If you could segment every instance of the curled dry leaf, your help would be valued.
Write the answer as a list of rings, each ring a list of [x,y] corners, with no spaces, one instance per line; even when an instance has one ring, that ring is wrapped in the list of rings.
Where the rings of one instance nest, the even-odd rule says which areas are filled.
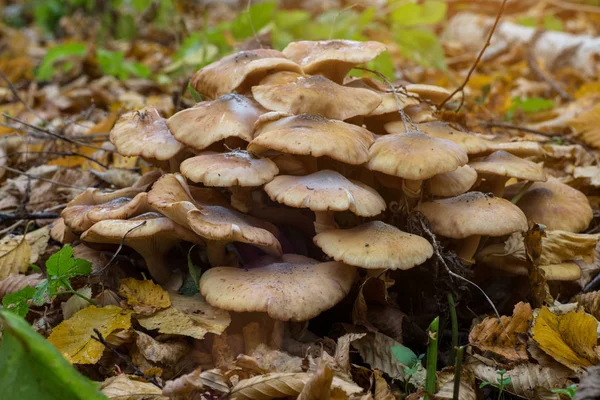
[[[559,362],[575,371],[582,371],[584,367],[589,367],[596,364],[600,361],[594,350],[597,343],[597,332],[598,322],[590,315],[582,311],[573,311],[560,315],[555,314],[546,307],[542,307],[536,317],[532,328],[533,338],[540,348]]]
[[[550,368],[535,364],[529,363],[517,364],[503,376],[511,378],[511,382],[504,387],[506,391],[525,398],[532,398],[535,387],[541,386],[547,388],[563,388],[569,385],[568,370]],[[498,377],[497,368],[489,366],[478,360],[471,359],[468,364],[468,368],[472,371],[477,379],[481,381],[496,382]]]
[[[74,314],[83,309],[87,307],[90,303],[84,299],[76,295],[72,295],[67,301],[61,304],[61,308],[63,313],[63,317],[65,320],[71,318]],[[77,291],[77,292],[88,299],[91,298],[92,292],[91,287],[85,287]]]
[[[32,252],[29,243],[23,237],[19,241],[15,242],[11,241],[3,245],[0,245],[0,280],[10,275],[25,272],[28,268]]]
[[[330,400],[331,388],[334,372],[324,361],[321,361],[316,372],[312,376],[301,391],[297,398],[299,400]]]
[[[167,365],[173,365],[186,354],[188,353],[189,347],[186,343],[179,341],[160,342],[145,333],[137,331],[136,334],[136,346],[142,356],[147,360],[154,363],[159,363]]]
[[[447,399],[453,399],[454,382],[455,378],[455,373],[449,371],[438,373],[437,382],[438,391],[435,393],[434,400]],[[460,378],[460,386],[459,395],[457,400],[476,400],[477,396],[475,388],[475,377],[473,373],[470,369],[466,368],[462,370]]]
[[[511,361],[528,360],[525,339],[532,317],[532,311],[531,306],[527,303],[521,302],[514,306],[513,317],[502,316],[500,321],[494,317],[487,317],[472,329],[469,336],[469,343],[482,351],[490,351]]]
[[[98,329],[101,334],[105,337],[117,329],[128,329],[131,325],[131,311],[126,310],[113,306],[107,306],[102,308],[98,308],[94,306],[90,306],[78,312],[70,319],[64,321],[54,328],[48,339],[63,355],[70,362],[76,364],[93,364],[100,360],[104,349],[104,345],[91,338],[95,336],[94,328]]]
[[[159,310],[171,306],[171,301],[168,293],[160,286],[149,280],[138,280],[131,278],[124,278],[120,282],[119,294],[126,298],[128,305],[131,306],[136,313],[144,315],[150,315]]]
[[[392,393],[387,382],[383,377],[382,373],[378,370],[374,370],[375,384],[375,391],[374,400],[396,400]]]
[[[0,281],[0,301],[5,295],[16,292],[26,287],[34,287],[45,279],[42,273],[37,273],[29,275],[17,274],[12,274],[1,280]]]
[[[192,337],[196,339],[202,339],[207,332],[220,334],[229,326],[231,319],[228,312],[223,310],[218,309],[209,305],[201,294],[197,294],[193,296],[185,296],[172,292],[168,294],[171,300],[171,307],[159,311],[150,317],[142,316],[136,317],[141,326],[149,330],[157,329],[161,333],[182,335]]]
[[[348,374],[350,373],[350,346],[353,341],[363,338],[367,334],[361,333],[352,333],[341,336],[338,340],[334,357],[335,362],[342,372]]]
[[[600,320],[600,291],[592,291],[594,292],[584,293],[575,296],[571,301],[575,302],[584,307],[585,311],[592,315],[598,320]],[[0,289],[0,299],[1,297],[1,288]],[[1,281],[0,286],[1,287]]]
[[[110,399],[127,400],[138,400],[142,399],[163,400],[168,400],[168,398],[161,395],[161,389],[152,384],[145,381],[142,378],[131,375],[122,374],[106,379],[100,386],[101,392]]]
[[[171,399],[188,398],[190,393],[204,388],[201,377],[202,368],[198,368],[190,373],[179,377],[166,383],[162,391],[163,395],[167,396]]]

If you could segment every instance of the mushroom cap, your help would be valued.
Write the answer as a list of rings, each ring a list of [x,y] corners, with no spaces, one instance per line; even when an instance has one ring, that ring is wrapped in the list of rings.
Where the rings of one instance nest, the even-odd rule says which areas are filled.
[[[327,230],[316,235],[313,240],[315,244],[336,261],[340,261],[346,264],[369,269],[380,269],[385,268],[406,270],[421,264],[433,255],[433,246],[425,239],[416,235],[406,233],[395,227],[380,221],[373,221],[348,229],[343,230],[335,229]]]
[[[380,104],[368,116],[377,116],[392,113],[398,113],[398,108],[404,109],[409,106],[419,104],[419,100],[415,98],[407,96],[406,94],[401,91],[397,90],[396,95],[389,90],[390,88],[381,87],[378,83],[368,78],[358,78],[344,84],[344,86],[350,87],[367,89],[372,91],[380,96],[382,100]]]
[[[113,143],[120,155],[127,156],[139,156],[148,160],[156,160],[163,161],[171,159],[183,149],[184,145],[175,139],[169,130],[165,119],[160,116],[155,107],[146,107],[138,111],[123,114],[110,132],[110,141]]]
[[[376,216],[386,208],[385,200],[373,189],[359,181],[349,180],[337,172],[330,170],[323,170],[306,176],[296,176],[282,175],[278,176],[264,187],[265,191],[273,201],[285,204],[291,207],[302,208],[308,208],[314,211],[344,211],[348,210],[359,216]]]
[[[501,270],[515,275],[524,276],[529,276],[529,270],[526,261],[517,258],[509,255],[486,255],[482,256],[478,256],[478,262],[496,269]],[[548,265],[540,265],[537,267],[544,271],[546,280],[551,281],[571,281],[578,280],[582,274],[581,268],[574,261],[566,261],[561,263]],[[486,251],[483,248],[482,252]]]
[[[196,91],[213,99],[235,91],[244,92],[256,84],[268,74],[280,71],[290,71],[302,74],[301,66],[286,58],[284,54],[276,50],[268,49],[257,49],[248,51],[242,51],[222,58],[218,61],[202,68],[193,75],[191,83]]]
[[[405,86],[405,87],[408,92],[417,94],[423,99],[429,100],[436,104],[439,104],[445,100],[451,93],[446,89],[442,87],[433,85],[425,84],[409,84]]]
[[[503,150],[516,156],[521,157],[541,156],[545,154],[545,151],[539,143],[530,141],[497,142],[492,141],[488,141],[488,148],[485,153],[494,151]]]
[[[197,209],[200,205],[193,197],[185,180],[180,174],[165,174],[156,182],[148,193],[148,202],[152,207],[178,224],[184,226],[188,227],[187,216],[187,212],[194,209]]]
[[[532,185],[521,198],[518,203],[519,208],[524,212],[528,219],[536,223],[544,224],[548,230],[562,230],[572,232],[580,232],[587,228],[593,217],[593,211],[586,196],[581,192],[561,182],[557,179],[551,177],[545,182],[537,182]],[[505,196],[508,198],[522,188],[523,183],[507,186]]]
[[[429,179],[427,183],[429,191],[432,195],[440,197],[453,197],[467,192],[476,182],[478,175],[476,171],[468,164],[460,167],[453,171],[437,175],[430,179]]]
[[[214,187],[227,187],[234,186],[251,187],[260,186],[271,181],[277,175],[279,171],[276,164],[268,158],[258,158],[254,157],[246,151],[241,151],[237,150],[226,153],[206,153],[187,159],[181,164],[180,168],[182,175],[194,182]]]
[[[168,126],[177,140],[196,150],[202,150],[214,143],[232,137],[236,137],[247,142],[251,141],[253,137],[254,124],[265,111],[258,103],[244,96],[236,94],[227,94],[215,100],[198,103],[194,107],[183,110],[170,117],[167,121]]]
[[[530,181],[546,181],[547,178],[542,166],[534,162],[520,158],[502,150],[498,150],[487,156],[475,159],[468,164],[476,170],[479,175],[510,177]]]
[[[246,149],[250,152],[259,155],[266,153],[270,150],[287,154],[308,155],[315,157],[327,156],[333,159],[352,165],[358,165],[367,161],[369,148],[374,140],[373,134],[364,128],[337,120],[331,120],[319,115],[303,114],[295,116],[279,113],[268,113],[261,117],[256,124],[255,136]]]
[[[393,134],[379,137],[371,147],[369,153],[368,169],[411,180],[425,180],[442,173],[453,171],[468,162],[468,156],[460,146],[448,140],[440,139],[427,135],[421,132],[409,132],[404,134]]]
[[[521,210],[510,202],[504,199],[486,195],[480,192],[469,192],[455,197],[427,202],[421,204],[420,210],[430,222],[432,231],[436,234],[451,238],[462,239],[472,236],[490,236],[494,237],[507,235],[514,232],[524,231],[528,229],[527,219]]]
[[[381,43],[373,41],[329,40],[322,41],[299,41],[290,43],[282,52],[285,56],[301,65],[305,73],[313,75],[323,75],[336,82],[341,83],[344,77],[350,69],[357,65],[368,62],[376,58],[380,54],[386,50],[386,46]]]
[[[260,259],[253,265],[245,269],[229,267],[216,267],[205,272],[200,279],[200,289],[209,304],[222,309],[240,312],[265,312],[273,319],[285,321],[306,321],[335,305],[347,295],[356,276],[356,269],[339,262],[331,262],[321,263],[316,260],[299,255],[286,254],[279,260],[274,260],[270,257]]]
[[[452,141],[461,146],[467,154],[476,154],[484,152],[488,149],[488,141],[472,134],[456,130],[445,123],[440,121],[433,121],[416,124],[417,129],[433,137]],[[401,133],[405,133],[406,131],[403,121],[394,121],[386,124],[385,127],[386,131],[392,134]]]
[[[283,72],[279,74],[287,74],[283,82],[273,82],[275,78],[271,76],[267,77],[261,84],[252,88],[252,93],[257,102],[267,109],[295,114],[318,114],[328,118],[339,120],[345,120],[353,117],[366,115],[373,111],[383,101],[378,94],[371,90],[341,86],[322,76],[317,75],[308,77],[297,76],[295,80],[289,82],[290,73]]]

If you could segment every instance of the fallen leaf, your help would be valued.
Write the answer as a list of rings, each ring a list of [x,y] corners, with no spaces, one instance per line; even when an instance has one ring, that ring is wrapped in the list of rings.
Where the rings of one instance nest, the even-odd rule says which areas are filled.
[[[228,311],[218,309],[209,305],[201,294],[197,294],[193,296],[185,296],[170,292],[169,296],[171,300],[171,307],[157,312],[151,316],[147,316],[136,317],[141,326],[149,330],[157,329],[161,333],[182,335],[192,337],[198,339],[202,339],[207,332],[221,334],[229,325],[231,321]]]
[[[128,329],[131,325],[131,311],[126,310],[113,306],[107,306],[102,308],[98,308],[94,306],[90,306],[78,312],[70,319],[64,321],[54,328],[48,339],[63,355],[70,362],[74,364],[95,364],[101,357],[104,350],[104,345],[91,338],[94,334],[94,328],[98,329],[101,334],[106,337],[116,329]]]
[[[600,291],[595,291],[576,295],[572,300],[572,302],[576,302],[583,306],[586,312],[587,312],[593,316],[598,320],[600,320]],[[0,283],[0,299],[1,297],[1,281]]]
[[[150,280],[137,280],[133,278],[125,278],[120,281],[119,295],[125,297],[129,306],[131,306],[136,313],[144,315],[149,315],[154,313],[158,310],[171,306],[171,301],[168,292],[161,287]]]
[[[353,341],[363,338],[367,334],[361,333],[350,333],[342,336],[338,339],[336,349],[334,356],[334,360],[341,370],[347,374],[351,373],[350,372],[350,346]]]
[[[374,370],[375,384],[375,389],[374,400],[396,400],[392,393],[387,382],[383,377],[381,371],[377,370]]]
[[[582,311],[572,311],[562,315],[553,314],[547,307],[542,307],[534,320],[532,330],[533,338],[540,348],[560,363],[576,371],[582,371],[583,367],[588,367],[596,364],[600,361],[594,350],[597,343],[597,333],[598,322],[591,316]]]
[[[596,148],[600,147],[600,105],[597,105],[590,110],[574,116],[569,122],[570,124],[576,132],[577,136],[585,143]]]
[[[61,304],[61,308],[63,313],[63,318],[66,320],[72,317],[74,314],[90,305],[90,303],[84,299],[76,295],[72,295],[68,300]],[[91,287],[84,287],[76,292],[87,298],[91,298],[92,294],[92,290]]]
[[[531,300],[535,307],[539,307],[545,304],[553,304],[554,300],[551,294],[546,278],[544,269],[539,268],[539,264],[542,252],[542,238],[546,236],[545,226],[540,224],[534,224],[524,235],[524,242],[528,272]]]
[[[168,400],[168,397],[162,396],[162,392],[161,389],[151,383],[144,381],[142,378],[131,375],[121,374],[114,377],[110,377],[103,382],[100,387],[102,393],[110,399],[127,400],[142,400],[146,399],[161,400]]]
[[[136,346],[142,356],[149,361],[162,364],[169,365],[177,363],[183,356],[189,352],[189,347],[186,343],[179,341],[160,342],[145,333],[137,331],[136,334]]]
[[[204,385],[201,378],[201,368],[197,368],[192,372],[172,380],[166,382],[163,388],[162,394],[169,397],[170,399],[187,398],[193,397],[189,393],[203,389]]]
[[[469,335],[469,344],[476,347],[482,351],[490,351],[499,355],[511,361],[528,360],[526,344],[523,340],[527,333],[532,317],[532,312],[530,304],[521,302],[514,306],[513,317],[502,316],[500,321],[495,317],[487,317],[472,329]]]
[[[22,238],[15,244],[14,241],[4,245],[0,245],[0,279],[3,279],[12,274],[21,273],[25,272],[29,266],[32,251],[28,241]]]
[[[438,390],[434,396],[434,400],[447,399],[454,399],[454,389],[455,373],[449,371],[445,372],[443,371],[437,374],[437,384]],[[469,368],[463,368],[460,378],[460,386],[458,400],[477,400],[477,394],[475,388],[475,377],[473,373]]]
[[[330,400],[331,387],[334,373],[332,369],[328,367],[326,363],[322,361],[319,365],[317,370],[304,386],[297,398],[299,400]]]
[[[272,349],[264,344],[260,344],[251,355],[252,358],[256,360],[258,367],[264,370],[283,373],[284,372],[301,372],[303,369],[303,359],[299,357],[291,355],[279,350]]]
[[[118,188],[124,188],[132,186],[136,182],[140,179],[141,175],[135,172],[129,170],[121,169],[114,169],[114,168],[104,171],[97,171],[96,169],[90,168],[88,171],[103,181],[109,184]]]
[[[16,292],[26,287],[34,287],[40,283],[45,280],[43,274],[37,273],[29,275],[17,274],[12,274],[5,278],[0,281],[0,301],[5,295]]]

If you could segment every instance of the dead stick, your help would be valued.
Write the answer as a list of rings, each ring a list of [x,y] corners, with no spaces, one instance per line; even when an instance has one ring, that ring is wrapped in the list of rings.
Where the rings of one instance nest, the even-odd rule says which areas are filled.
[[[55,219],[61,216],[57,213],[49,213],[45,212],[37,213],[26,214],[14,213],[10,213],[0,212],[0,222],[16,220],[24,220],[47,219]]]

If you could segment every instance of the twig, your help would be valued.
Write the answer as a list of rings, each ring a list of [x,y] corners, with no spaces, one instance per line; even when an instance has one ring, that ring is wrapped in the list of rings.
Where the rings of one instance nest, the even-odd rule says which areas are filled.
[[[17,220],[24,220],[47,219],[52,219],[59,218],[61,214],[55,213],[42,212],[38,213],[29,213],[25,214],[17,213],[10,213],[0,212],[0,222],[10,221]]]
[[[104,272],[111,264],[123,248],[125,240],[128,234],[137,229],[145,225],[147,221],[144,221],[140,223],[140,224],[133,227],[126,232],[121,239],[119,246],[111,258],[105,266],[94,274],[98,275]]]
[[[15,223],[4,229],[0,230],[0,235],[3,235],[12,231],[25,222],[24,220],[20,220]]]
[[[537,134],[546,136],[553,135],[553,134],[530,128],[512,124],[502,122],[498,121],[478,121],[478,124],[483,127],[494,127],[521,131],[529,133]]]
[[[491,39],[495,31],[501,17],[504,11],[507,0],[503,0],[497,14],[493,25],[490,31],[486,41],[483,47],[479,53],[476,59],[472,65],[465,79],[462,84],[449,95],[437,108],[442,109],[445,104],[454,97],[457,93],[462,92],[468,83],[472,74],[475,70],[483,55],[486,49],[489,47]],[[459,111],[463,104],[464,100],[464,93],[461,100],[461,102],[458,107],[455,111]]]
[[[1,168],[11,172],[26,176],[32,179],[50,183],[60,186],[62,186],[80,190],[83,191],[87,189],[87,188],[60,182],[49,179],[34,175],[28,173],[23,171],[6,166],[2,166]]]
[[[94,328],[93,331],[98,336],[91,335],[92,339],[97,341],[103,345],[119,358],[121,360],[134,370],[134,375],[139,376],[143,378],[157,387],[162,390],[164,388],[159,384],[154,377],[150,377],[145,374],[136,366],[129,360],[121,354],[109,344],[106,341],[103,336],[97,328]]]
[[[74,152],[64,152],[42,151],[29,151],[25,152],[14,152],[6,154],[5,156],[0,158],[7,158],[13,155],[30,154],[45,154],[65,156],[72,157],[80,157],[88,160],[97,164],[105,169],[109,169],[110,167],[91,157],[86,155]]]
[[[46,124],[48,124],[48,121],[47,121],[43,118],[26,103],[20,96],[18,92],[12,83],[5,74],[1,67],[0,70],[0,76],[5,82],[17,100],[23,104],[29,112],[30,112],[36,117]]]

